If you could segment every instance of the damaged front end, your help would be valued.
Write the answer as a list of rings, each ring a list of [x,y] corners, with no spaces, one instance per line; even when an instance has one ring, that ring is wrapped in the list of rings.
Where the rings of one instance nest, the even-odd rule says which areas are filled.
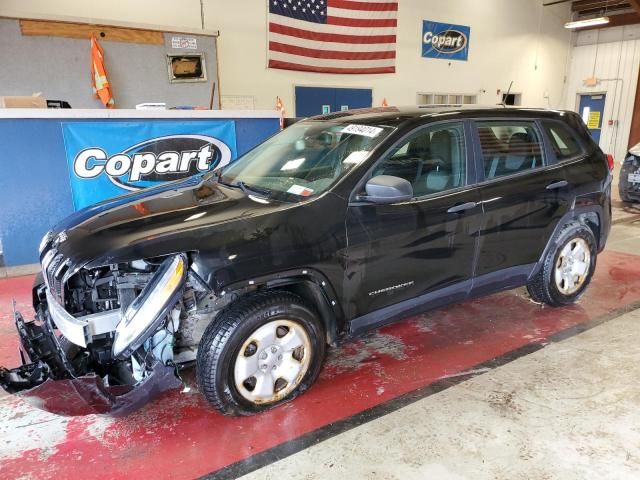
[[[46,252],[42,262],[44,280],[36,280],[34,295],[35,321],[25,321],[19,312],[14,312],[15,323],[20,335],[22,366],[11,370],[0,367],[0,383],[7,392],[18,395],[38,408],[62,415],[109,414],[121,417],[138,408],[163,391],[179,386],[178,365],[195,359],[193,330],[180,329],[180,323],[191,324],[189,312],[195,311],[198,300],[208,296],[207,285],[189,270],[189,260],[186,254],[73,271],[59,254]],[[185,345],[182,358],[176,358],[179,345]]]

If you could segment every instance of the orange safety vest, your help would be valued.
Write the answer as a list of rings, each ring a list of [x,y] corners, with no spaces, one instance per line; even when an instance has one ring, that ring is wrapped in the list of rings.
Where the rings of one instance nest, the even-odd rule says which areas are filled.
[[[107,74],[104,62],[104,53],[96,38],[92,35],[91,40],[91,71],[93,90],[95,96],[100,99],[103,104],[106,108],[114,108],[115,105],[109,82],[107,78]]]

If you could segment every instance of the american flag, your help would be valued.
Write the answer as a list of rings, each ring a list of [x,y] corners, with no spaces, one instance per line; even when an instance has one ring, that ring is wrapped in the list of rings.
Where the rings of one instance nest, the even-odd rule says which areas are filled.
[[[398,1],[388,0],[269,0],[269,68],[326,73],[356,74],[395,73],[397,15]]]

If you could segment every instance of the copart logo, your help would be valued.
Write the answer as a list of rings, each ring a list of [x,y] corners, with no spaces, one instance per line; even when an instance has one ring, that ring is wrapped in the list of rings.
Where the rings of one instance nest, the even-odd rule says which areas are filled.
[[[228,164],[231,159],[231,151],[225,143],[215,138],[201,135],[171,135],[148,140],[133,146],[120,153],[110,156],[101,148],[93,147],[82,150],[76,155],[73,165],[74,173],[79,177],[85,179],[95,178],[102,174],[106,174],[111,182],[120,187],[129,190],[136,190],[162,182],[181,179]]]
[[[467,37],[463,32],[453,29],[449,29],[436,33],[429,31],[424,33],[423,38],[423,42],[426,44],[431,44],[432,48],[438,52],[444,54],[451,54],[459,52],[466,48],[468,41]]]

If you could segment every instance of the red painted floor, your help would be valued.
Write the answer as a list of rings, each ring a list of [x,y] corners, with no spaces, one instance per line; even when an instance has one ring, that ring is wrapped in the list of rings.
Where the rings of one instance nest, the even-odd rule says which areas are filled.
[[[606,252],[599,257],[596,275],[588,292],[578,305],[561,309],[543,308],[531,302],[521,290],[503,293],[411,318],[332,351],[319,381],[310,391],[293,402],[259,416],[243,418],[226,418],[211,410],[195,388],[187,393],[173,391],[127,418],[117,419],[96,416],[65,418],[39,412],[8,396],[0,396],[0,478],[126,478],[187,479],[208,473],[319,428],[446,377],[462,373],[481,363],[531,343],[544,343],[546,338],[560,331],[588,321],[640,300],[640,262],[637,256]],[[17,342],[10,317],[10,299],[15,296],[22,313],[29,314],[30,277],[0,281],[0,363],[12,366],[18,361],[16,350]]]

